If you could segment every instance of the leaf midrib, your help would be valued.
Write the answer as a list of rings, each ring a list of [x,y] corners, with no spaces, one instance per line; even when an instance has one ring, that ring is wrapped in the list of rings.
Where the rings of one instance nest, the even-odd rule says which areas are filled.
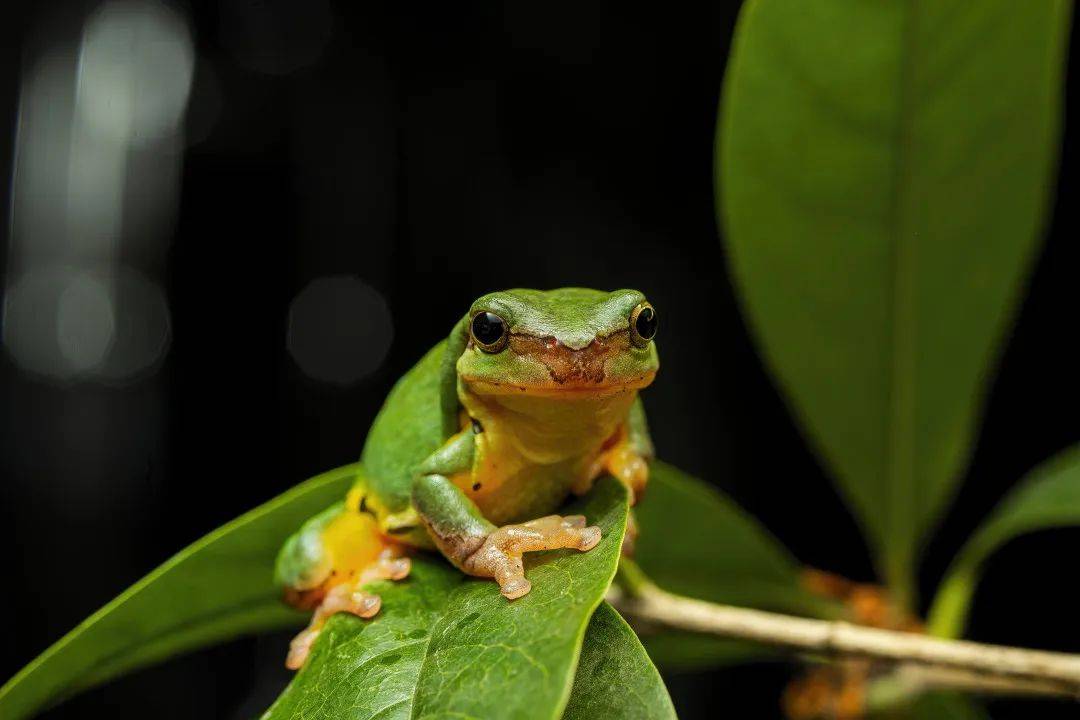
[[[914,362],[915,356],[914,243],[909,240],[903,219],[906,196],[910,188],[910,172],[907,156],[911,144],[912,122],[912,70],[916,0],[908,0],[903,4],[898,81],[898,118],[894,137],[889,206],[890,256],[892,260],[891,290],[892,312],[888,390],[888,424],[886,429],[887,517],[884,545],[879,551],[885,553],[883,574],[900,607],[910,608],[914,601],[910,570],[911,543],[895,541],[895,534],[902,528],[912,526],[910,486],[914,479]]]

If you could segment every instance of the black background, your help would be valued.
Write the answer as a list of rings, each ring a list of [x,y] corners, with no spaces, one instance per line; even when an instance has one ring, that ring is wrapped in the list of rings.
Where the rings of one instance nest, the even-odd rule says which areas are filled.
[[[738,313],[713,215],[712,151],[717,99],[737,5],[652,5],[639,9],[570,3],[334,4],[331,35],[316,62],[284,75],[263,74],[236,61],[228,42],[236,22],[278,23],[281,47],[304,40],[296,4],[241,1],[189,6],[199,60],[189,126],[205,126],[205,137],[185,152],[179,217],[164,272],[174,331],[169,356],[154,377],[118,390],[88,384],[60,387],[29,377],[5,357],[1,361],[0,582],[5,607],[0,677],[8,677],[76,623],[189,541],[304,478],[355,459],[368,426],[392,382],[446,332],[475,296],[495,288],[574,285],[641,288],[660,310],[662,372],[645,399],[661,456],[719,486],[765,523],[805,563],[865,581],[874,576],[860,535],[770,382]],[[1047,240],[992,389],[972,468],[927,553],[920,580],[928,595],[955,550],[1006,488],[1039,461],[1080,439],[1080,356],[1076,342],[1077,125],[1074,112],[1066,121],[1059,183]],[[288,678],[281,665],[288,636],[244,640],[172,661],[85,695],[52,712],[48,717],[250,717],[264,709]],[[1069,530],[1025,536],[996,555],[981,586],[970,631],[977,640],[1078,651],[1076,563],[1079,531]],[[353,274],[383,294],[392,312],[394,340],[385,364],[358,384],[345,389],[306,378],[284,343],[289,302],[315,276]],[[683,717],[774,717],[790,667],[769,665],[665,677]],[[26,3],[3,10],[0,137],[11,138],[30,29],[58,16],[78,18],[90,5]],[[994,701],[994,718],[1076,716],[1070,703]],[[1073,60],[1068,101],[1075,108],[1077,62]],[[3,141],[0,164],[10,169],[11,144]],[[0,173],[6,198],[9,172]]]

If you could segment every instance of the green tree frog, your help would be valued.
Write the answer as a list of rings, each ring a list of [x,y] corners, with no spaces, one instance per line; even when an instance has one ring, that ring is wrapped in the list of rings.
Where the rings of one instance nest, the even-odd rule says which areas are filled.
[[[339,611],[372,618],[380,609],[380,598],[361,588],[375,579],[403,579],[410,569],[408,554],[416,549],[435,549],[466,574],[495,580],[509,601],[529,593],[531,586],[523,570],[522,553],[564,548],[588,551],[598,543],[601,531],[582,516],[552,515],[570,494],[585,494],[598,476],[608,472],[626,484],[634,500],[644,491],[653,450],[638,392],[652,382],[659,366],[654,341],[658,313],[640,292],[566,288],[548,291],[518,289],[488,294],[476,300],[445,341],[433,348],[395,385],[372,426],[362,454],[362,471],[346,498],[305,523],[280,549],[275,573],[291,605],[314,610],[310,625],[292,641],[286,665],[299,669],[326,619]]]

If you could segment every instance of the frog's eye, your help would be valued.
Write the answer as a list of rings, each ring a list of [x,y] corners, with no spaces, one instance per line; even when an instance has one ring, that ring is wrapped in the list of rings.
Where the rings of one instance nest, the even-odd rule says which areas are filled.
[[[505,347],[509,335],[506,322],[499,316],[493,313],[481,311],[474,316],[470,324],[470,330],[473,341],[486,353],[497,353]]]
[[[645,347],[655,337],[658,327],[658,316],[652,305],[647,302],[642,302],[632,312],[629,319],[630,338],[637,347]]]

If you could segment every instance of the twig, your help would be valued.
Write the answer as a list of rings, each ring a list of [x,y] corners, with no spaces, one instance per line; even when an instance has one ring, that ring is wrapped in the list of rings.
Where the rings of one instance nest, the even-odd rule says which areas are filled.
[[[859,657],[897,665],[896,682],[905,692],[944,687],[996,694],[1005,693],[1063,696],[1080,699],[1080,655],[1023,649],[964,641],[939,639],[918,634],[864,627],[841,621],[816,620],[711,603],[670,594],[647,582],[637,586],[632,593],[619,593],[610,599],[624,615],[658,626],[713,635],[724,638],[747,640],[824,656],[852,658]]]
[[[927,691],[944,689],[964,691],[987,695],[1076,697],[1072,694],[1063,692],[1056,681],[993,676],[973,671],[948,667],[900,663],[888,678],[878,681],[876,689],[883,696],[890,692],[886,689],[891,687],[893,693],[909,696],[920,694]]]

